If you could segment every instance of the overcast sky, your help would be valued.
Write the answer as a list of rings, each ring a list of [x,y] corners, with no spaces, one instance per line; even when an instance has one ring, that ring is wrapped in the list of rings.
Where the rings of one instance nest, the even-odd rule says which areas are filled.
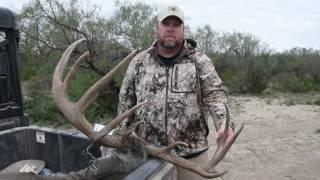
[[[166,5],[175,4],[181,7],[184,11],[186,18],[186,23],[193,28],[201,25],[210,24],[212,28],[221,31],[233,32],[233,31],[250,33],[259,38],[262,42],[266,42],[273,49],[279,51],[296,47],[302,47],[320,49],[320,0],[268,0],[264,1],[252,0],[168,0],[162,0],[160,4],[158,0],[141,0],[147,3],[160,8]],[[17,12],[21,10],[23,4],[31,0],[0,0],[0,6],[9,8]],[[90,2],[98,5],[106,15],[110,15],[114,9],[114,0],[91,0]],[[137,0],[130,0],[132,2]]]

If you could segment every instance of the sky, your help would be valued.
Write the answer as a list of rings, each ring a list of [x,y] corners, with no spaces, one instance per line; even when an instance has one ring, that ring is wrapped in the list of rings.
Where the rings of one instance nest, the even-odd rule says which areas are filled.
[[[174,4],[179,6],[184,12],[186,19],[185,23],[194,28],[209,24],[215,30],[229,32],[235,32],[250,33],[262,41],[268,44],[270,48],[276,51],[281,51],[290,49],[294,47],[298,47],[311,48],[320,50],[320,0],[268,0],[264,1],[250,0],[162,0],[160,4],[159,0],[140,0],[145,3],[162,9],[164,6]],[[85,6],[95,4],[102,9],[99,9],[108,16],[114,11],[114,0],[83,0]],[[27,3],[31,0],[0,0],[0,7],[5,7],[17,12],[21,10],[23,4]],[[137,0],[129,0],[136,3]]]

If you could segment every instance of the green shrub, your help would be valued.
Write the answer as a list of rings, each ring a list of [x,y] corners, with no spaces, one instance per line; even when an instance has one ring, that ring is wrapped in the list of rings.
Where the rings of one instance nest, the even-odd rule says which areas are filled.
[[[28,115],[32,123],[32,124],[45,125],[52,125],[57,123],[59,112],[53,101],[53,99],[51,95],[46,92],[40,92],[40,93],[27,100],[25,103],[25,111]]]
[[[313,91],[317,91],[320,89],[320,85],[313,80],[313,79],[308,77],[304,77],[303,79],[297,77],[291,74],[287,73],[283,73],[273,77],[270,82],[270,88],[284,92],[289,92],[300,93]]]

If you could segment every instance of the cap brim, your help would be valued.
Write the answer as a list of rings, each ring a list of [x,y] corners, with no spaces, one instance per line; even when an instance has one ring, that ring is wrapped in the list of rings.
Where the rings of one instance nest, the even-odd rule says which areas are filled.
[[[159,18],[159,22],[161,22],[167,18],[170,17],[175,17],[181,21],[181,23],[184,23],[183,19],[177,15],[175,15],[171,14],[173,15],[169,15],[162,17],[160,20]]]

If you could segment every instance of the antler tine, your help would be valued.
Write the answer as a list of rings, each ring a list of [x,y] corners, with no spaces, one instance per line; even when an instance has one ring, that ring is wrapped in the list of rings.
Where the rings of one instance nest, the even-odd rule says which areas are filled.
[[[53,75],[52,86],[52,92],[55,103],[71,123],[78,129],[82,132],[83,132],[89,137],[93,136],[92,135],[92,129],[90,124],[82,113],[76,113],[78,112],[76,104],[68,100],[66,89],[68,85],[69,81],[73,75],[74,75],[75,71],[71,72],[68,73],[66,78],[68,78],[63,82],[62,83],[63,73],[65,68],[67,64],[70,59],[71,54],[76,47],[78,45],[82,42],[86,40],[84,38],[77,41],[76,41],[69,46],[63,54],[58,63],[56,67]],[[81,60],[83,56],[81,56],[78,60],[76,64],[78,64]],[[74,65],[71,69],[77,70],[76,65]]]
[[[134,50],[124,59],[115,67],[106,75],[92,86],[90,88],[81,98],[78,103],[81,111],[84,112],[85,112],[90,105],[94,102],[98,94],[101,90],[101,89],[105,87],[105,84],[108,84],[112,79],[115,74],[126,64],[136,55],[138,51],[136,50]]]
[[[244,127],[244,125],[242,122],[241,126],[238,131],[237,131],[229,142],[230,143],[225,144],[221,149],[222,150],[218,152],[220,153],[217,153],[217,156],[213,162],[212,160],[212,166],[216,166],[224,157],[235,141],[239,135],[242,131]]]
[[[80,64],[90,55],[89,51],[87,51],[81,55],[72,66],[65,78],[64,83],[63,81],[65,89],[68,89],[69,83],[70,85],[70,79],[71,81],[74,77],[76,73],[79,69],[80,68]]]
[[[172,147],[167,147],[163,148],[163,147],[160,148],[153,145],[147,144],[149,145],[145,145],[146,152],[150,155],[154,157],[157,157],[165,160],[171,163],[176,165],[193,172],[198,174],[201,176],[208,178],[212,178],[219,177],[225,174],[227,172],[223,172],[209,171],[207,170],[205,165],[193,162],[184,158],[180,157],[176,155],[170,154],[167,149]],[[183,145],[183,143],[177,142],[176,141],[175,145]]]
[[[70,56],[73,51],[77,45],[86,40],[85,38],[78,40],[71,44],[66,50],[63,54],[60,60],[55,69],[53,77],[53,81],[57,81],[62,82],[63,73],[66,66],[70,58]]]
[[[226,110],[226,121],[223,134],[222,135],[217,141],[217,147],[215,152],[211,159],[210,158],[208,169],[210,169],[214,170],[215,165],[219,163],[223,158],[225,154],[228,150],[226,150],[224,154],[222,154],[224,145],[225,145],[227,139],[227,135],[229,130],[230,118],[229,110],[225,103],[224,105]]]
[[[95,135],[94,140],[95,141],[99,141],[105,136],[113,129],[123,120],[128,117],[139,108],[145,104],[147,102],[143,102],[136,105],[127,111],[118,116],[109,123],[101,130]]]
[[[240,128],[227,143],[227,139],[228,135],[230,120],[230,115],[228,107],[225,104],[226,112],[226,122],[224,132],[222,136],[217,142],[217,148],[214,154],[210,160],[208,165],[208,169],[214,171],[214,167],[223,159],[228,151],[229,150],[236,139],[241,132],[244,126],[243,123]]]
[[[52,92],[54,99],[58,99],[59,100],[55,102],[57,103],[59,107],[62,106],[64,105],[62,104],[71,104],[64,98],[66,95],[66,93],[64,83],[62,82],[63,74],[65,68],[70,58],[70,56],[75,47],[83,41],[85,41],[85,39],[80,39],[69,46],[63,54],[58,63],[56,67],[53,75],[52,84]]]

